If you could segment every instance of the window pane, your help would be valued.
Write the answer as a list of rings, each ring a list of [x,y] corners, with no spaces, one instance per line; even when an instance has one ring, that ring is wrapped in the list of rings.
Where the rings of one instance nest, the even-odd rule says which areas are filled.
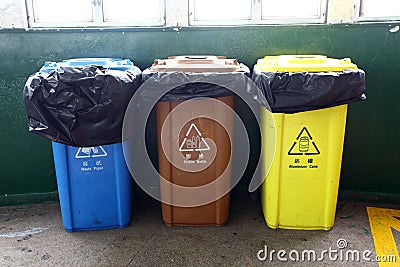
[[[398,0],[362,0],[360,16],[365,17],[381,17],[400,16],[400,1]]]
[[[194,3],[195,20],[236,20],[251,19],[251,8],[252,0],[195,0]]]
[[[147,1],[139,0],[103,0],[104,20],[108,22],[127,21],[160,21],[160,12],[161,8],[160,4],[160,0],[145,0]]]
[[[320,17],[320,11],[321,5],[320,0],[278,0],[280,1],[274,0],[262,0],[262,15],[263,19],[274,18],[279,17],[283,18],[287,17],[292,18],[316,18]]]
[[[35,18],[35,22],[75,22],[77,21],[82,22],[92,21],[92,0],[34,0]]]

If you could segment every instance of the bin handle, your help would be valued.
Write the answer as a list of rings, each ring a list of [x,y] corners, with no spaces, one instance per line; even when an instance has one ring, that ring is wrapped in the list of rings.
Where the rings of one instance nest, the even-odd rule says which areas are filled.
[[[327,58],[326,56],[318,55],[291,55],[289,56],[284,56],[280,58],[284,62],[286,62],[290,64],[324,64],[327,62]]]
[[[207,59],[207,56],[185,56],[186,60],[187,59],[202,60],[200,59],[204,60]]]

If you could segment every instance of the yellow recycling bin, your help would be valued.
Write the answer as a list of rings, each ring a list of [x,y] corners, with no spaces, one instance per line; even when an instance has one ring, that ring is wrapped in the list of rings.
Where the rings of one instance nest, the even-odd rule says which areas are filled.
[[[261,188],[262,209],[268,226],[272,228],[278,228],[308,230],[328,230],[333,227],[335,215],[346,121],[347,103],[364,100],[365,82],[365,73],[348,59],[333,59],[322,56],[272,56],[259,59],[254,69],[253,79],[263,91],[271,107],[275,123],[276,139],[275,155],[270,170],[265,166],[263,173],[266,177]],[[261,113],[262,121],[267,120],[271,117],[270,111],[264,108]],[[264,144],[268,143],[268,134],[264,134],[262,140]],[[265,154],[272,148],[264,145]],[[267,129],[262,129],[263,133],[267,133]]]

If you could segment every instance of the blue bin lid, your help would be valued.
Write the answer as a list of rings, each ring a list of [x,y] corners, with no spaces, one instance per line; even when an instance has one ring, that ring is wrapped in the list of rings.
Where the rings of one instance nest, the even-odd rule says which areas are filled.
[[[135,65],[129,59],[113,58],[77,58],[73,59],[64,60],[61,62],[45,62],[41,69],[38,71],[41,73],[48,73],[54,70],[58,70],[61,67],[82,67],[92,65],[105,67],[112,70],[122,70],[120,71],[133,70]]]

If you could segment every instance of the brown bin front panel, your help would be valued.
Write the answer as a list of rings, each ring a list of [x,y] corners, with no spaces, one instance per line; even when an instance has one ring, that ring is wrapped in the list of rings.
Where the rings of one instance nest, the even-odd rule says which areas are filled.
[[[196,187],[208,184],[216,180],[223,173],[230,177],[231,142],[233,127],[233,118],[234,96],[227,96],[213,99],[190,100],[190,105],[182,105],[178,111],[173,111],[177,106],[186,102],[158,102],[156,106],[159,172],[162,177],[173,184],[188,187]],[[174,206],[162,203],[163,220],[168,225],[222,226],[226,224],[228,217],[230,194],[229,196],[230,179],[223,179],[222,183],[213,184],[207,192],[210,196],[215,197],[215,201],[201,206],[191,207]],[[161,199],[174,204],[174,199],[179,197],[179,192],[171,185],[161,183]],[[221,104],[217,104],[215,100],[221,101],[232,109],[221,108]],[[207,110],[208,118],[200,116],[202,110]],[[224,123],[211,118],[224,117]],[[193,119],[188,120],[188,113]]]

